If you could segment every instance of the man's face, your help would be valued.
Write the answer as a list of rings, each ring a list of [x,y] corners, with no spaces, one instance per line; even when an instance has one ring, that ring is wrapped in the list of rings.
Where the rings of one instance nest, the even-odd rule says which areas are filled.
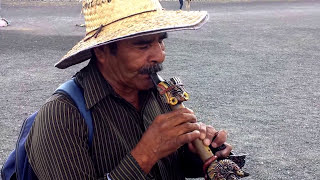
[[[162,69],[158,67],[165,59],[165,49],[163,40],[167,37],[167,33],[162,33],[158,34],[150,35],[124,40],[117,42],[117,51],[113,56],[114,58],[111,63],[114,75],[114,79],[124,87],[132,89],[141,90],[145,90],[151,88],[153,85],[149,75],[150,72],[158,71]]]

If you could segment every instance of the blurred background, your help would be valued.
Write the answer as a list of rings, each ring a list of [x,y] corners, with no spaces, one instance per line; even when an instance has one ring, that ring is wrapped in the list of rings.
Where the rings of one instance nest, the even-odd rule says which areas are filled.
[[[247,162],[244,169],[252,175],[246,179],[254,180],[263,179],[295,179],[312,180],[320,178],[320,132],[320,5],[319,1],[222,1],[191,1],[191,10],[207,10],[211,19],[198,31],[185,31],[169,33],[169,38],[165,40],[167,54],[164,69],[160,74],[167,79],[174,76],[180,77],[190,95],[190,99],[185,105],[194,110],[199,120],[212,125],[218,129],[226,129],[229,133],[228,142],[233,145],[234,153],[247,153]],[[4,162],[13,148],[23,121],[29,115],[38,109],[59,85],[71,77],[86,64],[86,62],[61,71],[53,66],[72,47],[84,37],[85,28],[78,26],[84,23],[79,2],[45,1],[14,1],[2,0],[0,16],[9,21],[9,26],[0,28],[0,115],[0,165]],[[164,8],[177,11],[180,5],[178,1],[160,1]]]

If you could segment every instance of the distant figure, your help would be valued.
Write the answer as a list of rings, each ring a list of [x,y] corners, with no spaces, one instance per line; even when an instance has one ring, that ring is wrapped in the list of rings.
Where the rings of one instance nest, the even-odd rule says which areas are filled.
[[[4,18],[0,18],[0,27],[5,27],[9,25],[8,21],[5,19]]]
[[[5,27],[9,25],[8,21],[6,19],[2,18],[1,17],[1,13],[0,16],[0,27]],[[1,11],[1,0],[0,1],[0,13]]]
[[[180,11],[182,9],[183,5],[183,0],[179,0],[180,4]]]
[[[85,23],[80,23],[82,24],[76,24],[75,26],[81,27],[85,27]],[[83,15],[83,9],[81,9],[79,16],[82,17]],[[79,3],[83,2],[81,1],[83,0],[79,0]]]
[[[190,4],[191,0],[186,0],[187,2],[186,6],[186,10],[189,11],[190,9]]]

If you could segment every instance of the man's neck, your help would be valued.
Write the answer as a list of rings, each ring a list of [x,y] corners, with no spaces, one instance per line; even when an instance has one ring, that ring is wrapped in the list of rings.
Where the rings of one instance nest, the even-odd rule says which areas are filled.
[[[138,110],[140,109],[139,102],[139,92],[138,90],[134,90],[126,88],[116,86],[109,82],[109,83],[113,88],[116,93],[124,99],[131,104]]]
[[[121,97],[131,104],[138,110],[140,109],[139,104],[139,90],[131,88],[125,85],[121,84],[118,82],[107,76],[104,76],[104,77],[108,82],[116,93]]]
[[[104,69],[103,68],[101,65],[100,67],[98,63],[97,65],[101,73],[104,78],[111,86],[117,94],[131,104],[138,110],[140,109],[139,104],[139,91],[140,90],[129,87],[127,84],[124,84],[120,81],[118,81],[116,76],[112,76],[117,73],[115,72],[113,72],[112,68]]]

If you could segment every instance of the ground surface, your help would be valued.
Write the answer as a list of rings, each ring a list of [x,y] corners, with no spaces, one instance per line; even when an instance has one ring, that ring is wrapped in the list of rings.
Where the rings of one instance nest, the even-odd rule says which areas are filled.
[[[228,3],[224,4],[210,3],[192,3],[192,10],[207,10],[211,16],[209,21],[201,30],[170,33],[166,41],[167,55],[163,77],[179,76],[183,80],[190,95],[190,101],[185,104],[194,110],[200,120],[213,125],[218,129],[226,129],[229,133],[229,141],[234,147],[234,151],[248,154],[245,169],[252,174],[247,179],[297,179],[312,180],[320,178],[320,123],[320,2],[282,2]],[[11,26],[0,29],[0,115],[0,162],[2,163],[13,148],[23,120],[27,115],[37,110],[59,84],[71,77],[76,71],[86,64],[81,64],[66,70],[58,70],[52,66],[84,35],[84,28],[74,26],[83,22],[79,5],[67,6],[41,6],[22,6],[2,5],[0,15],[10,21]],[[162,2],[166,9],[178,9],[178,2]]]

